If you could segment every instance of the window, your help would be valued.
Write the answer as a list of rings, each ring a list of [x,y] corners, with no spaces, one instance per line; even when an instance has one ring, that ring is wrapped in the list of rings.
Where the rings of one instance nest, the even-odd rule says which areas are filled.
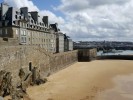
[[[24,37],[21,37],[21,42],[25,41],[24,40]]]
[[[22,43],[26,43],[26,37],[21,37],[21,41]]]
[[[23,35],[26,35],[26,31],[25,30]]]
[[[17,19],[17,15],[15,15],[16,20]]]
[[[7,29],[5,29],[5,34],[9,34],[7,32]]]
[[[24,42],[26,42],[26,37],[24,37]]]
[[[18,30],[16,28],[16,35],[18,35]]]
[[[30,36],[30,32],[28,32],[28,36]]]
[[[2,29],[0,29],[0,35],[2,35]]]
[[[23,27],[25,28],[25,23],[23,23]]]
[[[18,14],[18,11],[16,11],[16,14]]]
[[[31,20],[31,23],[33,23],[33,20]]]
[[[29,27],[28,23],[27,25],[27,29]]]
[[[13,24],[15,24],[15,21],[13,21]]]
[[[22,22],[20,22],[20,27],[22,27]]]
[[[21,35],[23,35],[23,31],[21,29]]]
[[[2,22],[0,22],[0,26],[2,26]]]

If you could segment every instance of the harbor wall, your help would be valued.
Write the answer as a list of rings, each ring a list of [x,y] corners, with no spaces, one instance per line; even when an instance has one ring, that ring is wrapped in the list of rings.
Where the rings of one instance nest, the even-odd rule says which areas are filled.
[[[91,49],[79,49],[78,52],[78,61],[81,62],[86,62],[96,59],[97,55],[97,49],[95,48]]]
[[[12,81],[13,85],[15,85],[19,84],[20,80],[19,75],[20,69],[22,68],[26,71],[28,72],[29,70],[29,65],[32,65],[32,67],[37,67],[39,70],[41,78],[42,77],[46,77],[51,74],[66,67],[71,64],[78,61],[77,56],[77,50],[73,51],[64,52],[64,53],[53,54],[49,53],[43,49],[39,47],[33,46],[1,46],[0,49],[0,70],[4,70],[12,73]]]
[[[96,59],[99,60],[104,60],[108,59],[111,60],[109,59],[114,60],[133,60],[133,55],[105,55],[103,56],[97,56]]]

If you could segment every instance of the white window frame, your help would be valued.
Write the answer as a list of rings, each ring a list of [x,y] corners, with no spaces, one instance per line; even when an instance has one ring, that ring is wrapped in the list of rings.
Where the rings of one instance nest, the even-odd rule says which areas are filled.
[[[16,35],[18,35],[18,29],[16,29]]]
[[[8,33],[6,28],[5,31],[6,36]]]

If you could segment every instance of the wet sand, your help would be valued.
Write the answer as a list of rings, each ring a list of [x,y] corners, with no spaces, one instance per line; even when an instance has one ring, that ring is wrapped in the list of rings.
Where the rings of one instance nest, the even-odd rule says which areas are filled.
[[[115,60],[96,60],[98,61],[86,62],[79,62],[74,64],[69,67],[58,72],[48,77],[48,82],[39,86],[29,87],[27,91],[29,96],[33,100],[133,100],[133,99],[131,99],[131,93],[133,93],[133,87],[131,90],[130,87],[133,84],[133,61]],[[128,90],[126,89],[128,86]],[[111,98],[114,97],[114,99]]]

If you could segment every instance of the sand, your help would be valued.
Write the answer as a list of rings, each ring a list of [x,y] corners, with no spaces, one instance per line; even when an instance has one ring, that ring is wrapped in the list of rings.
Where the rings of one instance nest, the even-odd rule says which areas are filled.
[[[128,93],[125,95],[123,91],[127,86],[130,83],[130,87],[131,86],[131,82],[133,85],[133,61],[117,60],[95,60],[97,61],[87,62],[79,62],[74,64],[69,67],[58,72],[48,77],[48,82],[39,86],[29,87],[27,91],[29,96],[33,100],[133,100]],[[133,93],[133,89],[132,91],[129,86],[130,94]],[[123,85],[119,84],[123,82],[124,83]],[[113,99],[112,99],[112,95],[115,98]],[[127,78],[128,77],[129,80],[126,80]],[[127,88],[126,91],[128,91]],[[125,78],[126,75],[127,77]],[[124,88],[123,90],[121,89]]]

